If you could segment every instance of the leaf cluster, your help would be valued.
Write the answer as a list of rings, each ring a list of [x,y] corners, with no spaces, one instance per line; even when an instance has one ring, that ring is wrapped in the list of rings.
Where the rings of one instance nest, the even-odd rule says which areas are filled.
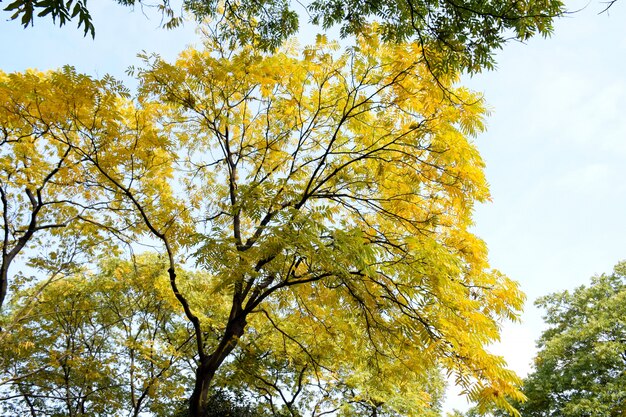
[[[15,0],[2,9],[12,13],[10,20],[20,19],[22,25],[26,27],[33,24],[35,17],[42,17],[50,15],[55,23],[58,21],[59,26],[62,26],[74,18],[78,17],[78,28],[83,27],[85,36],[89,33],[93,38],[95,35],[95,30],[90,13],[86,6],[86,0]],[[123,0],[118,3],[125,3]]]
[[[225,35],[243,45],[253,43],[264,50],[275,51],[285,40],[298,32],[300,15],[309,14],[311,23],[327,29],[338,25],[342,36],[356,36],[365,33],[373,21],[380,21],[379,31],[384,40],[398,42],[413,40],[421,44],[433,72],[439,75],[460,69],[476,72],[494,66],[493,53],[511,39],[524,41],[536,34],[545,36],[551,33],[553,19],[564,12],[562,0],[495,0],[485,1],[383,0],[362,1],[358,0],[314,0],[300,5],[304,7],[300,14],[296,11],[294,2],[283,0],[185,0],[182,6],[200,21],[206,18],[228,23]],[[84,0],[15,0],[3,10],[12,12],[11,19],[20,18],[25,27],[33,23],[36,11],[38,16],[50,15],[62,25],[78,15],[78,26],[94,37],[95,31],[91,16]],[[165,18],[164,26],[170,28],[180,24],[183,20],[173,9],[169,0],[161,0],[155,5]],[[140,0],[115,0],[123,6],[151,6],[148,2]]]

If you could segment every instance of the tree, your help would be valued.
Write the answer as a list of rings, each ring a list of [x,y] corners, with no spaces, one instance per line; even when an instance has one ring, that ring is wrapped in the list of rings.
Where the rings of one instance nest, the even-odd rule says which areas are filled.
[[[19,316],[19,327],[1,339],[3,387],[0,409],[9,415],[54,416],[111,416],[125,415],[136,417],[147,411],[156,416],[170,416],[185,393],[191,373],[187,361],[192,359],[189,349],[189,336],[179,311],[179,307],[169,288],[162,261],[154,256],[142,256],[133,263],[113,259],[103,263],[96,274],[85,272],[46,284],[44,289],[35,287],[24,290],[13,299],[16,312],[24,301],[35,305],[28,316]],[[34,292],[37,300],[32,301]]]
[[[0,200],[2,211],[0,226],[2,256],[0,260],[0,310],[4,302],[11,283],[11,267],[17,258],[27,252],[25,263],[42,270],[52,279],[73,273],[75,265],[80,265],[85,258],[108,250],[109,246],[99,231],[104,224],[98,220],[98,213],[108,204],[84,167],[84,156],[74,151],[71,143],[79,134],[77,123],[90,123],[92,127],[101,124],[109,112],[118,112],[118,99],[128,93],[121,85],[109,77],[96,82],[88,77],[78,74],[68,67],[61,71],[44,76],[40,73],[8,74],[0,73]],[[27,278],[18,272],[13,284],[20,284]]]
[[[215,276],[217,288],[228,298],[223,330],[215,340],[206,338],[190,304],[188,317],[196,327],[199,361],[191,407],[192,415],[200,415],[216,372],[248,332],[260,346],[268,327],[273,338],[308,364],[323,384],[350,381],[349,388],[368,401],[390,403],[398,399],[397,412],[413,413],[429,401],[423,390],[399,381],[419,381],[436,362],[456,373],[475,399],[499,402],[505,390],[515,395],[513,374],[503,370],[501,360],[486,353],[483,344],[497,334],[497,322],[501,316],[512,317],[522,298],[513,283],[487,269],[483,243],[467,232],[473,200],[487,197],[479,156],[462,132],[471,134],[480,128],[480,101],[461,88],[450,98],[437,86],[420,58],[419,45],[386,46],[372,34],[346,53],[337,55],[323,37],[300,58],[288,52],[267,57],[248,47],[235,54],[217,44],[207,51],[187,51],[174,66],[155,57],[141,73],[143,99],[168,103],[171,113],[164,123],[176,131],[188,157],[188,205],[201,204],[206,231],[197,243],[196,260]],[[170,236],[156,229],[166,246]],[[276,350],[274,342],[260,351]],[[469,382],[473,377],[481,382],[475,387]]]
[[[546,310],[545,320],[549,326],[543,333],[538,342],[539,351],[535,360],[535,369],[524,382],[524,393],[529,400],[519,406],[523,416],[622,416],[626,411],[626,262],[617,264],[612,274],[593,277],[589,286],[580,286],[572,292],[566,291],[549,295],[539,299],[536,304]]]
[[[364,2],[359,0],[313,0],[303,4],[304,12],[310,16],[313,23],[327,29],[338,24],[343,36],[358,35],[364,32],[373,19],[381,22],[380,33],[385,40],[404,41],[413,39],[422,45],[436,74],[465,68],[473,72],[493,66],[492,53],[503,46],[508,39],[526,40],[538,33],[546,37],[552,30],[552,20],[563,13],[564,6],[561,0],[488,1],[474,0],[460,2],[453,0],[440,1],[428,0],[377,0]],[[245,44],[253,42],[265,50],[274,50],[298,31],[299,17],[289,0],[183,0],[183,7],[194,14],[199,20],[208,17],[219,20],[224,19],[232,23],[232,31],[227,34]],[[19,18],[25,27],[34,22],[35,16],[50,16],[62,26],[77,16],[85,34],[95,35],[95,28],[85,0],[14,0],[4,10],[12,13],[11,19]],[[174,11],[169,0],[158,0],[155,5],[164,15],[168,28],[182,23],[181,14]],[[151,6],[150,2],[143,0],[116,0],[121,6]]]
[[[484,243],[469,232],[473,203],[489,198],[480,156],[469,138],[482,129],[482,99],[454,84],[458,75],[450,72],[435,78],[424,60],[420,44],[384,44],[377,35],[376,26],[344,53],[321,35],[316,44],[303,50],[287,47],[272,55],[252,44],[236,49],[209,38],[206,50],[187,50],[174,65],[153,56],[136,72],[142,82],[138,99],[97,100],[117,90],[111,83],[90,79],[96,100],[85,112],[62,113],[73,128],[70,135],[41,134],[41,140],[66,146],[79,158],[83,184],[96,191],[85,196],[103,202],[90,208],[87,223],[124,241],[162,246],[171,289],[193,331],[195,354],[194,384],[189,403],[191,417],[205,416],[214,388],[227,384],[229,373],[250,371],[246,381],[260,394],[276,400],[280,410],[303,407],[317,416],[333,410],[346,417],[364,409],[412,416],[437,408],[440,393],[438,369],[451,373],[474,401],[508,407],[507,398],[520,398],[515,374],[506,369],[503,359],[490,354],[485,347],[497,338],[501,320],[515,319],[524,299],[514,282],[489,268]],[[30,86],[8,96],[23,109],[39,99],[39,86],[80,77],[68,70],[61,74],[13,75]],[[209,277],[181,286],[182,267],[192,261]],[[12,132],[17,143],[30,137],[30,129]],[[37,113],[31,123],[47,126],[46,115]]]

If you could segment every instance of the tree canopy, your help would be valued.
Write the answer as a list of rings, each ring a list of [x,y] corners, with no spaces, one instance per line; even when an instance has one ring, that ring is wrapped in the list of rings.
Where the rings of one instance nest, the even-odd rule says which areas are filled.
[[[182,9],[192,13],[199,20],[206,18],[229,21],[233,26],[229,35],[243,44],[253,42],[264,50],[274,50],[298,31],[300,15],[307,14],[311,22],[326,29],[338,25],[342,36],[362,34],[373,21],[380,21],[379,32],[384,40],[402,42],[411,40],[421,44],[435,74],[462,68],[474,72],[493,67],[493,53],[511,39],[524,41],[536,34],[545,36],[551,33],[553,19],[563,13],[564,7],[562,0],[494,0],[446,1],[422,0],[376,0],[364,2],[359,0],[315,0],[302,3],[285,0],[183,0]],[[86,33],[95,36],[94,22],[84,0],[13,0],[3,9],[11,14],[12,19],[20,19],[25,27],[34,23],[36,16],[49,16],[61,26],[75,18]],[[155,4],[142,0],[115,0],[122,6],[156,7],[165,17],[165,26],[172,27],[182,23],[182,10],[176,11],[169,0],[160,0]],[[296,5],[303,7],[298,13]]]
[[[589,286],[581,286],[571,292],[566,291],[549,295],[538,300],[536,304],[546,310],[545,322],[550,326],[544,332],[538,342],[539,351],[535,360],[535,369],[524,382],[524,393],[528,398],[527,402],[520,404],[522,415],[531,417],[564,416],[622,416],[626,411],[626,320],[626,263],[622,262],[617,265],[612,273],[593,277]]]
[[[1,74],[2,165],[4,253],[36,244],[37,236],[51,236],[85,258],[87,266],[110,249],[98,242],[114,242],[117,249],[151,246],[163,256],[169,289],[190,332],[193,360],[189,415],[204,417],[214,388],[238,381],[261,397],[272,413],[306,408],[316,416],[331,411],[348,417],[366,409],[381,414],[424,415],[437,409],[441,396],[441,370],[454,376],[472,400],[511,409],[506,398],[521,398],[515,374],[486,349],[497,338],[501,320],[516,319],[524,298],[514,282],[489,268],[485,244],[469,231],[474,203],[489,198],[482,161],[470,137],[482,130],[483,102],[478,96],[454,84],[458,75],[450,72],[435,79],[417,43],[383,44],[375,25],[345,52],[321,35],[314,45],[301,49],[289,44],[271,55],[254,43],[234,49],[217,39],[208,39],[204,50],[186,50],[174,64],[146,55],[144,65],[134,71],[141,83],[139,94],[133,99],[120,83],[108,77],[96,80],[67,68],[57,72]],[[44,256],[31,255],[30,264],[51,275],[60,258],[72,261],[77,258],[43,246]],[[21,319],[8,317],[5,326],[20,326]],[[186,277],[185,266],[192,265],[199,271]]]
[[[3,390],[0,408],[6,415],[57,416],[140,416],[147,412],[157,416],[172,416],[188,388],[190,379],[189,364],[192,358],[188,334],[177,301],[170,292],[163,260],[153,255],[140,257],[133,262],[110,259],[101,263],[96,273],[82,271],[65,278],[41,283],[20,291],[12,300],[10,307],[13,314],[11,326],[1,335]]]

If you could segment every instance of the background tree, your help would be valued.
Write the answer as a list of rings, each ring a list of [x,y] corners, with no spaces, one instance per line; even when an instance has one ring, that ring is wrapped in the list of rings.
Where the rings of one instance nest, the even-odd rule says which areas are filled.
[[[263,417],[270,416],[281,417],[291,417],[291,414],[281,414],[279,413],[269,414],[265,411],[260,411],[256,406],[251,404],[247,398],[241,396],[225,390],[217,390],[208,397],[208,411],[205,417]],[[172,417],[187,417],[189,414],[188,402],[185,402],[180,404],[180,409]]]
[[[338,25],[343,36],[361,34],[374,19],[381,22],[380,33],[384,40],[404,41],[411,40],[420,42],[435,74],[444,73],[449,70],[466,69],[472,72],[493,66],[492,53],[510,39],[526,40],[538,33],[545,36],[551,32],[553,19],[564,12],[564,6],[561,0],[488,1],[474,0],[460,2],[452,0],[441,1],[427,0],[376,0],[364,2],[359,0],[315,0],[297,4],[304,7],[300,14],[309,14],[313,23],[326,29]],[[191,12],[200,20],[206,17],[219,20],[224,19],[232,23],[232,31],[226,34],[244,44],[252,42],[267,50],[275,50],[289,37],[298,32],[299,16],[294,7],[295,2],[284,0],[184,0],[182,8]],[[12,0],[4,10],[12,13],[11,19],[20,19],[25,27],[34,22],[35,16],[50,16],[61,25],[77,17],[79,26],[94,37],[95,28],[85,0]],[[172,27],[181,23],[180,11],[175,11],[169,0],[160,0],[153,3],[140,0],[115,0],[122,6],[157,7],[165,16],[165,26]]]
[[[236,391],[243,389],[248,398],[254,398],[262,415],[313,416],[336,413],[349,416],[372,415],[403,415],[440,416],[446,379],[436,366],[421,375],[410,372],[403,365],[368,372],[366,368],[370,363],[357,370],[347,371],[341,370],[331,377],[325,375],[331,368],[320,354],[311,359],[312,350],[305,352],[283,333],[277,333],[270,328],[263,333],[253,332],[243,340],[233,354],[234,360],[223,365],[213,385]],[[272,333],[277,340],[270,344],[265,339]],[[406,389],[408,385],[419,387],[419,393]],[[419,378],[406,385],[405,378]],[[329,358],[334,353],[326,353]],[[381,368],[383,364],[375,364]]]
[[[72,146],[84,122],[94,127],[102,125],[103,118],[117,110],[118,98],[128,94],[123,87],[109,77],[95,81],[68,68],[45,75],[34,71],[21,74],[7,74],[0,72],[0,200],[2,211],[0,222],[0,245],[2,252],[0,263],[0,309],[4,301],[12,280],[17,277],[16,285],[25,280],[20,271],[11,271],[11,267],[22,254],[21,263],[40,269],[51,279],[73,273],[74,267],[97,252],[107,250],[107,241],[95,226],[97,213],[108,204],[83,168],[84,156],[76,152]]]
[[[170,291],[162,261],[154,256],[142,256],[134,263],[111,260],[103,263],[97,274],[83,273],[45,285],[45,289],[31,288],[17,295],[12,306],[19,312],[21,303],[27,302],[34,305],[30,314],[19,318],[19,327],[1,340],[3,387],[0,406],[6,415],[55,416],[137,416],[149,411],[155,416],[171,416],[181,398],[185,396],[192,370],[189,348],[189,336],[179,311],[179,306]]]
[[[528,397],[528,401],[519,405],[522,416],[623,416],[626,410],[626,263],[620,262],[615,268],[612,274],[593,277],[589,286],[581,286],[572,292],[566,291],[549,295],[538,300],[536,304],[546,309],[545,320],[549,326],[538,341],[539,351],[535,360],[535,369],[524,382],[524,394]]]

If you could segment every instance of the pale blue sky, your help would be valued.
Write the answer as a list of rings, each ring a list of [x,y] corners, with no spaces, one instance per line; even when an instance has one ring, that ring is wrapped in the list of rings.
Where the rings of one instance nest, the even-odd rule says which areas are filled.
[[[476,139],[487,164],[487,176],[491,185],[493,202],[477,208],[475,230],[489,244],[491,265],[520,282],[529,299],[522,325],[505,325],[502,344],[495,347],[521,375],[527,373],[534,353],[534,343],[543,328],[541,313],[531,304],[538,296],[587,283],[591,275],[611,271],[613,265],[626,256],[626,0],[617,2],[608,13],[597,15],[602,8],[601,2],[590,3],[582,12],[557,20],[555,33],[550,39],[533,39],[526,44],[510,43],[497,55],[498,69],[465,80],[465,84],[484,93],[493,114],[488,120],[488,131]],[[70,64],[82,72],[101,76],[107,73],[124,79],[127,66],[139,63],[135,55],[141,51],[156,52],[172,60],[186,45],[197,41],[192,23],[173,31],[158,30],[159,20],[157,13],[149,12],[150,21],[138,9],[134,12],[106,0],[89,4],[95,16],[96,39],[86,38],[73,25],[60,29],[45,21],[37,21],[34,27],[23,30],[17,22],[0,22],[0,69],[6,72],[29,68],[48,69]],[[451,393],[446,407],[465,408],[466,401]],[[586,4],[570,3],[572,11]]]
[[[501,344],[495,350],[504,355],[512,368],[522,375],[528,373],[535,350],[534,342],[544,328],[541,317],[543,313],[531,304],[537,297],[588,283],[592,275],[610,271],[617,262],[626,258],[626,3],[618,1],[608,13],[599,15],[602,3],[591,3],[582,11],[557,21],[554,35],[547,39],[533,39],[526,44],[512,43],[497,55],[498,69],[465,81],[471,88],[483,92],[493,112],[488,121],[488,130],[476,140],[487,165],[486,175],[491,185],[493,202],[479,207],[475,215],[476,231],[489,245],[491,265],[520,282],[528,297],[522,324],[505,326]],[[448,406],[463,407],[466,401],[449,394]],[[579,2],[568,4],[571,10],[586,6]]]

